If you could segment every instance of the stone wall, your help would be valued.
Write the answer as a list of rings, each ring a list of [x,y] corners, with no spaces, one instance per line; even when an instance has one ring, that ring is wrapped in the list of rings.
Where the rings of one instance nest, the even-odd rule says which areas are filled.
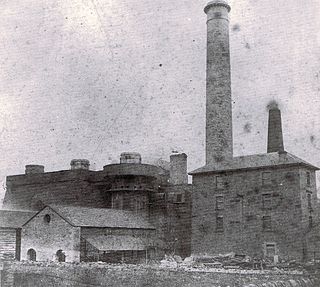
[[[49,207],[48,206],[22,227],[21,252],[21,260],[28,260],[28,250],[32,249],[36,251],[36,261],[56,261],[56,251],[61,250],[65,253],[67,262],[80,261],[80,228],[71,225],[63,219]],[[48,214],[50,217],[50,222],[45,221]]]
[[[238,171],[206,175],[197,175],[193,177],[194,189],[193,196],[192,253],[196,255],[213,255],[221,253],[234,252],[255,257],[265,257],[267,244],[276,244],[276,251],[280,258],[302,260],[304,250],[302,235],[308,227],[303,217],[305,202],[301,194],[300,175],[306,171],[301,171],[299,167],[291,167]],[[271,172],[271,178],[269,183],[262,185],[262,172]],[[223,220],[223,227],[218,226]],[[316,202],[316,196],[312,200]]]
[[[3,285],[3,287],[10,287],[17,286],[22,287],[53,286],[70,287],[99,286],[140,287],[145,286],[160,287],[164,286],[177,287],[238,287],[243,287],[247,286],[254,287],[280,287],[284,286],[307,287],[315,287],[319,286],[319,281],[310,275],[299,273],[282,273],[271,271],[267,272],[261,271],[203,271],[176,269],[166,269],[157,267],[125,265],[87,264],[74,265],[65,263],[55,264],[45,264],[15,263],[6,269],[6,274],[14,274],[14,285]]]
[[[97,175],[93,172],[85,170],[70,170],[68,171],[51,172],[49,173],[24,175],[8,176],[7,179],[7,189],[3,205],[6,208],[15,209],[40,210],[43,206],[43,204],[50,204],[54,203],[79,205],[86,206],[95,206],[103,204],[103,193],[101,193],[98,184],[93,184],[94,181],[98,181],[98,176],[102,174],[97,171]],[[104,186],[108,185],[104,182]]]

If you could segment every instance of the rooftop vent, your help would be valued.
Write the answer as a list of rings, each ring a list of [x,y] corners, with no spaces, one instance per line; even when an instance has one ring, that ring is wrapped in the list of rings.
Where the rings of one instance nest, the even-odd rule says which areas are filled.
[[[85,159],[73,159],[70,164],[71,166],[71,170],[76,170],[80,169],[85,170],[89,170],[90,163],[89,160]]]
[[[26,165],[25,168],[25,174],[27,175],[31,174],[35,174],[44,173],[44,166],[42,165]]]
[[[131,164],[141,164],[141,155],[139,153],[133,152],[122,152],[120,156],[120,164],[130,163]]]

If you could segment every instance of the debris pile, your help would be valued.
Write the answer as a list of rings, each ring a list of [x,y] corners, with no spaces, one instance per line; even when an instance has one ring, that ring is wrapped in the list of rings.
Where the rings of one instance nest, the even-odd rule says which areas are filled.
[[[160,267],[165,268],[182,268],[187,269],[208,270],[212,269],[229,270],[260,270],[280,272],[292,271],[296,272],[300,272],[313,269],[319,270],[319,263],[315,269],[316,262],[301,263],[294,260],[290,261],[285,261],[278,258],[255,258],[242,254],[237,254],[232,252],[227,254],[220,254],[216,256],[188,257],[183,260],[178,256],[170,256],[166,255],[164,259],[160,263]]]

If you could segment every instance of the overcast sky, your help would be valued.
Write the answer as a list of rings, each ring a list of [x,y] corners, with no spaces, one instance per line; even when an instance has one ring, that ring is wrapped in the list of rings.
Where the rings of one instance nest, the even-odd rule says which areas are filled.
[[[147,162],[157,158],[168,160],[172,150],[188,153],[189,170],[200,167],[204,162],[206,38],[206,16],[202,11],[207,1],[199,0],[138,0],[55,0],[2,0],[1,4],[0,31],[0,147],[2,158],[0,162],[0,178],[4,184],[5,175],[23,173],[25,164],[44,164],[46,171],[69,169],[70,160],[74,158],[85,158],[90,160],[92,169],[102,169],[103,165],[117,161],[122,151],[138,151]],[[232,73],[234,150],[235,156],[266,152],[267,124],[267,103],[272,100],[277,100],[282,111],[285,149],[320,167],[320,2],[316,0],[233,0],[231,4],[230,36]]]

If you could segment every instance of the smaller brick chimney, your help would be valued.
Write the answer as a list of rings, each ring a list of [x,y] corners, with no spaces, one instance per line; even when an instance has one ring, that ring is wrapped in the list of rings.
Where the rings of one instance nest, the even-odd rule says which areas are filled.
[[[25,168],[25,173],[26,175],[35,174],[44,173],[44,166],[42,165],[26,165]]]
[[[72,161],[71,159],[70,166],[71,166],[71,170],[78,170],[80,169],[85,170],[89,170],[90,163],[89,160],[85,159],[73,159]]]
[[[175,185],[184,184],[188,184],[187,163],[187,156],[184,152],[180,154],[174,154],[170,155],[170,183]]]
[[[283,136],[282,132],[281,113],[280,109],[276,106],[274,106],[269,109],[268,134],[267,153],[276,152],[284,152]]]

